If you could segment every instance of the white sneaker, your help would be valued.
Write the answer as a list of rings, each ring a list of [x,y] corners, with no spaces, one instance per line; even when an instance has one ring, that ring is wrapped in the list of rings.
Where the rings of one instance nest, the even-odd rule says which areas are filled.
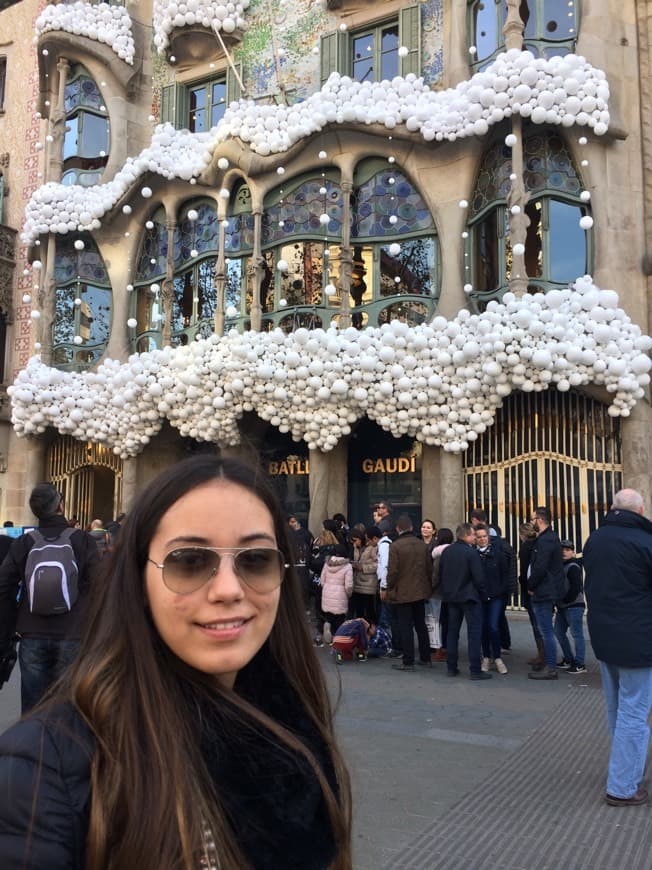
[[[328,644],[332,644],[332,637],[331,626],[329,622],[325,622],[323,628],[322,639],[324,643]]]
[[[499,674],[507,674],[508,670],[501,658],[495,658],[495,668]]]
[[[481,671],[483,672],[487,672],[489,671],[490,663],[490,659],[487,657],[483,657],[481,661]]]

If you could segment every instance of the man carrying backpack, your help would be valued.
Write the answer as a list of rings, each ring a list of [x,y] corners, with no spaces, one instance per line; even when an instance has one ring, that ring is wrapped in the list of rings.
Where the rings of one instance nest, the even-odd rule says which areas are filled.
[[[15,632],[20,636],[19,659],[21,675],[21,707],[23,715],[39,702],[51,684],[58,679],[77,654],[90,582],[98,563],[98,553],[95,541],[83,530],[70,528],[63,512],[63,499],[54,485],[48,483],[37,485],[31,492],[29,506],[39,522],[38,528],[26,533],[14,541],[0,569],[0,655],[9,647]]]

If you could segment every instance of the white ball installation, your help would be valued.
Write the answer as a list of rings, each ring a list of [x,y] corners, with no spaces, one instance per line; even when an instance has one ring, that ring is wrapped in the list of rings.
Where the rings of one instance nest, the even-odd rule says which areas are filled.
[[[168,0],[155,0],[153,9],[154,43],[159,54],[163,54],[168,46],[170,33],[175,29],[197,24],[230,34],[238,29],[244,31],[248,28],[244,12],[249,6],[249,0],[241,0],[227,3],[222,0],[189,0],[185,3]],[[170,61],[174,62],[175,58],[170,57]]]
[[[131,17],[123,6],[101,3],[92,5],[84,2],[77,2],[69,4],[48,5],[38,17],[35,24],[35,30],[37,38],[48,31],[62,31],[84,36],[110,46],[116,55],[127,63],[133,65],[135,47],[131,29]],[[48,54],[45,49],[42,54]]]
[[[238,421],[245,411],[253,411],[276,426],[286,425],[293,438],[325,451],[332,450],[354,421],[365,415],[396,436],[404,434],[452,452],[463,451],[491,424],[503,399],[514,390],[568,389],[590,383],[601,385],[613,396],[609,411],[613,416],[628,415],[650,381],[652,338],[643,335],[618,306],[617,293],[594,286],[591,276],[583,276],[568,288],[534,296],[506,293],[502,302],[492,301],[481,315],[463,309],[451,321],[439,315],[430,323],[413,327],[398,321],[363,330],[300,329],[286,336],[280,329],[267,333],[229,331],[226,336],[195,340],[191,345],[132,355],[125,364],[105,359],[93,372],[63,372],[45,366],[35,355],[10,388],[13,426],[18,435],[38,433],[49,426],[83,440],[94,440],[101,430],[104,442],[122,457],[137,455],[166,420],[183,435],[226,446],[239,443]],[[227,307],[227,318],[238,315],[234,306]],[[545,331],[549,324],[557,324],[556,334]],[[130,317],[126,326],[136,328],[136,320]]]
[[[178,178],[192,183],[206,170],[220,144],[234,139],[261,156],[284,153],[300,141],[320,132],[327,126],[339,123],[383,123],[390,131],[400,124],[426,141],[449,141],[485,133],[508,113],[518,112],[525,117],[539,118],[534,111],[540,109],[547,123],[581,124],[601,136],[607,131],[609,89],[603,71],[594,68],[580,55],[535,59],[530,52],[511,51],[498,55],[492,64],[450,90],[433,91],[413,73],[381,82],[357,82],[333,72],[320,91],[291,107],[264,105],[244,98],[228,106],[220,123],[209,132],[193,133],[164,124],[154,128],[151,145],[127,162],[110,182],[88,188],[77,185],[65,186],[51,182],[36,190],[27,205],[21,241],[29,245],[45,232],[65,233],[80,225],[97,227],[96,221],[126,196],[144,173],[154,173],[168,179]],[[227,5],[206,3],[207,20],[225,22]],[[602,95],[594,108],[581,106],[599,90]],[[167,16],[168,0],[156,0],[161,17]],[[221,156],[216,163],[225,172],[230,162]],[[237,21],[241,4],[234,3],[233,21]],[[504,139],[511,148],[515,143],[514,133]],[[530,97],[519,103],[515,92],[524,97],[526,88]],[[72,9],[66,3],[47,9]],[[326,150],[317,153],[320,160],[328,159]],[[403,107],[395,112],[383,108],[392,105]],[[499,112],[495,101],[502,103]],[[197,9],[204,5],[197,0]]]

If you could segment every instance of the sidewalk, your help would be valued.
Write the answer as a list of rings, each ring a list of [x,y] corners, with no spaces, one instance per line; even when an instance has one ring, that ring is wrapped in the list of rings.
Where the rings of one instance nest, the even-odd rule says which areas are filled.
[[[513,640],[512,653],[504,657],[510,673],[485,682],[468,681],[463,659],[460,678],[446,678],[444,663],[412,673],[393,672],[390,659],[335,665],[326,648],[319,651],[334,693],[341,678],[341,696],[336,719],[339,737],[351,770],[354,796],[354,870],[549,870],[648,870],[652,865],[652,808],[611,808],[603,800],[608,748],[600,679],[595,661],[590,654],[588,674],[573,676],[560,671],[558,681],[538,683],[528,680],[526,660],[533,652],[529,624],[522,614],[509,614]]]

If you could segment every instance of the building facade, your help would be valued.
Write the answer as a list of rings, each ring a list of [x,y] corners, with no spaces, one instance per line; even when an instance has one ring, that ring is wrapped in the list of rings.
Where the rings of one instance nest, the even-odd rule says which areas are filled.
[[[324,517],[340,510],[354,520],[369,521],[373,502],[390,499],[399,509],[452,526],[479,505],[516,540],[516,528],[536,504],[550,503],[558,529],[581,544],[621,485],[635,486],[652,502],[649,384],[650,274],[652,267],[651,2],[584,0],[369,2],[173,2],[44,4],[25,0],[0,12],[0,208],[0,337],[4,344],[1,483],[3,516],[20,522],[32,484],[47,477],[63,488],[69,512],[85,522],[126,510],[138,489],[160,469],[197,449],[261,457],[286,504],[317,529]]]

